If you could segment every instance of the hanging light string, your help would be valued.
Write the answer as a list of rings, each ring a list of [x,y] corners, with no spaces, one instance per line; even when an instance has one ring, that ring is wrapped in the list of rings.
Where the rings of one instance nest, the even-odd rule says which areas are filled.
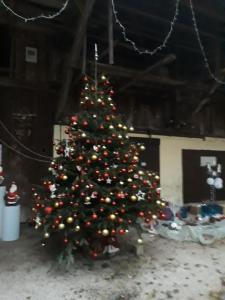
[[[69,3],[69,0],[66,0],[63,4],[62,6],[56,13],[47,15],[43,14],[39,15],[35,17],[25,17],[17,13],[10,7],[6,4],[4,0],[1,0],[1,4],[10,12],[15,16],[22,20],[26,22],[31,21],[35,21],[39,19],[53,19],[57,17],[63,13],[66,9]]]
[[[15,136],[14,136],[4,124],[0,119],[0,124],[4,130],[8,133],[10,137],[16,141],[20,146],[29,152],[37,156],[47,159],[52,159],[52,157],[40,154],[41,153],[36,152],[33,150],[27,147]]]
[[[45,160],[34,158],[28,155],[21,152],[15,148],[11,146],[6,142],[0,138],[0,143],[1,143],[7,147],[9,149],[13,151],[19,155],[23,156],[25,158],[35,161],[39,162],[48,163],[49,165],[50,161],[51,160]]]
[[[131,44],[134,50],[141,55],[143,54],[147,54],[152,56],[156,54],[158,52],[165,48],[174,30],[174,27],[176,23],[179,14],[179,10],[180,0],[176,0],[175,11],[174,16],[171,22],[170,23],[170,29],[161,45],[157,46],[156,48],[152,50],[146,49],[142,50],[139,48],[138,47],[134,41],[127,37],[127,30],[123,24],[122,24],[117,15],[118,15],[118,13],[115,6],[114,0],[112,0],[112,4],[113,12],[116,22],[119,26],[121,29],[122,34],[124,38],[125,42]]]
[[[217,77],[215,75],[212,71],[211,67],[210,67],[208,59],[206,53],[206,51],[203,45],[202,40],[200,36],[200,34],[197,23],[196,16],[192,0],[189,0],[190,4],[191,14],[192,12],[192,18],[194,29],[196,33],[197,38],[201,52],[202,54],[206,69],[208,70],[208,72],[212,79],[213,79],[218,83],[224,85],[225,85],[225,82],[221,80]]]

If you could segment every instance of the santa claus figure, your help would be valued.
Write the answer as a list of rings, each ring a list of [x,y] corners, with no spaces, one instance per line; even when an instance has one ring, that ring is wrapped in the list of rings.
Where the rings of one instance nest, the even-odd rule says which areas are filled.
[[[19,197],[17,193],[17,186],[15,182],[12,182],[12,183],[6,196],[6,205],[8,206],[12,205],[16,205],[18,203]]]
[[[4,167],[0,166],[0,184],[2,184],[4,180],[3,168]]]

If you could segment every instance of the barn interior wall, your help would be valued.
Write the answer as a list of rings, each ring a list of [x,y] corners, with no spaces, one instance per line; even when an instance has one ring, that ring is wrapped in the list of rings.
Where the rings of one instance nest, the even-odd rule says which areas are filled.
[[[224,151],[225,155],[225,139],[219,138],[215,138],[205,137],[204,139],[196,138],[191,138],[171,136],[152,135],[151,138],[160,139],[160,173],[162,193],[162,197],[166,200],[178,205],[182,205],[184,203],[183,198],[183,175],[182,150],[186,149],[199,150]],[[54,128],[54,136],[53,140],[56,142],[62,139],[66,138],[65,130],[65,126],[55,125]],[[140,138],[150,138],[150,136],[146,134],[137,134],[133,134],[129,134],[133,137]],[[199,169],[200,167],[200,161],[199,163]]]

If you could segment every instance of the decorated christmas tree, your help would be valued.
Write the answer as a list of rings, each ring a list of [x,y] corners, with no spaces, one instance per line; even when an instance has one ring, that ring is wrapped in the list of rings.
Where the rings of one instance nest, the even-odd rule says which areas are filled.
[[[77,251],[86,252],[95,258],[111,249],[119,248],[116,236],[126,234],[131,226],[139,226],[141,220],[147,224],[157,218],[165,204],[160,200],[159,177],[139,167],[139,152],[145,150],[144,144],[135,144],[130,141],[128,133],[134,129],[125,126],[120,117],[116,113],[116,107],[112,99],[114,93],[110,83],[103,75],[96,86],[96,82],[87,77],[84,78],[84,88],[81,93],[80,110],[78,114],[71,117],[71,121],[66,130],[68,138],[60,142],[56,147],[57,157],[52,161],[49,169],[50,175],[48,179],[43,182],[43,187],[34,191],[35,203],[33,209],[36,227],[42,229],[43,239],[43,245],[52,237],[58,234],[60,238],[66,253],[72,254]]]

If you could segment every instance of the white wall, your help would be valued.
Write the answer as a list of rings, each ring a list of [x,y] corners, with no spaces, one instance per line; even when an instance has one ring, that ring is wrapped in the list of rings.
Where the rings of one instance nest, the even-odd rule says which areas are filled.
[[[160,138],[160,172],[162,193],[162,197],[171,202],[178,204],[183,204],[183,185],[182,154],[182,149],[199,150],[204,150],[225,151],[225,139],[215,138],[207,138],[203,139],[168,136],[163,136],[153,135],[152,138]],[[54,131],[54,139],[64,138],[65,136],[64,132],[65,128],[59,128],[63,126],[56,125]],[[130,136],[145,138],[149,138],[149,135],[145,134],[135,134],[135,133]]]
[[[179,204],[183,203],[183,185],[182,154],[182,149],[200,150],[204,150],[225,151],[225,139],[213,138],[198,139],[194,138],[175,137],[159,136],[160,140],[160,172],[161,178],[162,196],[167,200]]]

